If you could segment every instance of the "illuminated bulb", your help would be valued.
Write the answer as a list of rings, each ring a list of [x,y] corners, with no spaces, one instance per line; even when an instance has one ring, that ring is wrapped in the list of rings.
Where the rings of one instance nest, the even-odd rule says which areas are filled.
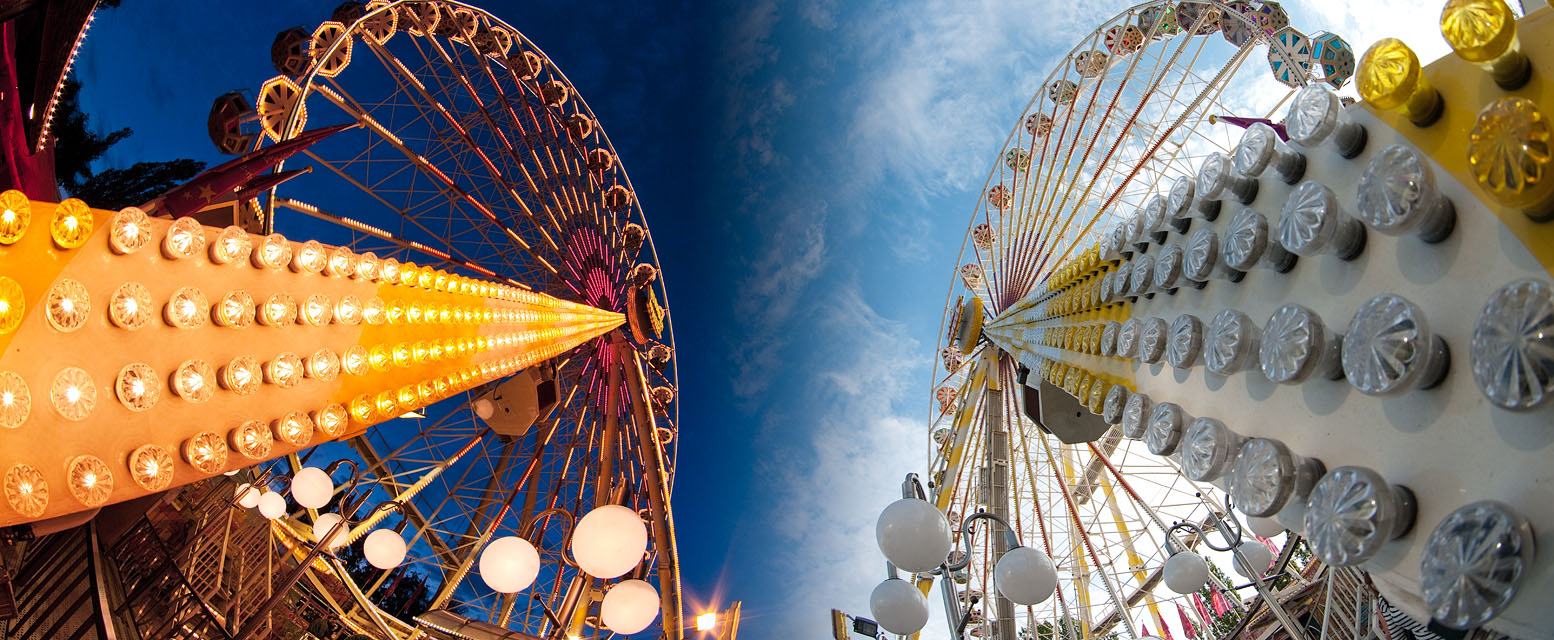
[[[352,418],[361,422],[367,422],[371,420],[375,411],[375,403],[371,394],[362,394],[352,399],[349,403],[348,410]]]
[[[218,379],[222,387],[241,395],[250,395],[258,390],[261,379],[260,367],[255,359],[245,356],[237,356],[220,369]]]
[[[132,480],[146,491],[160,491],[167,488],[172,482],[174,470],[174,459],[164,448],[154,445],[148,444],[140,447],[131,452],[128,464]]]
[[[408,367],[413,364],[412,351],[409,343],[399,343],[392,348],[392,361],[395,366],[402,367]]]
[[[90,299],[84,285],[73,279],[61,278],[48,291],[45,303],[45,316],[50,326],[61,332],[72,332],[82,327],[91,309]]]
[[[304,446],[311,441],[314,428],[311,420],[305,412],[299,411],[293,411],[272,422],[272,428],[276,439],[296,447]]]
[[[349,526],[340,515],[333,513],[324,513],[318,515],[312,527],[312,532],[315,540],[323,544],[325,549],[332,551],[344,546],[349,542]]]
[[[288,294],[282,293],[277,293],[272,295],[258,308],[257,318],[262,325],[273,327],[284,327],[295,323],[298,309],[294,298]]]
[[[298,247],[290,263],[290,269],[297,273],[318,273],[323,269],[328,258],[327,251],[322,244],[315,240],[308,240]]]
[[[83,245],[93,232],[94,226],[94,219],[90,210],[84,202],[75,198],[68,198],[57,205],[49,227],[53,242],[58,248],[67,250],[78,248]]]
[[[302,324],[310,326],[323,326],[329,324],[333,308],[329,297],[323,294],[313,294],[308,296],[300,307],[299,320]]]
[[[420,398],[418,388],[414,385],[407,385],[398,390],[395,398],[397,405],[400,409],[408,411],[417,408],[420,403]]]
[[[283,389],[293,388],[301,379],[303,366],[300,357],[293,353],[286,352],[278,355],[263,366],[264,380]]]
[[[248,260],[253,250],[253,243],[248,233],[239,226],[227,226],[221,230],[210,244],[208,251],[210,259],[214,264],[223,265]]]
[[[338,404],[330,404],[312,413],[311,417],[317,429],[328,438],[335,438],[342,434],[350,416],[345,406]]]
[[[170,386],[175,394],[187,401],[194,403],[204,402],[210,399],[214,393],[215,377],[212,367],[205,361],[201,359],[191,359],[180,364],[170,378]]]
[[[407,315],[407,304],[400,300],[395,300],[387,304],[386,315],[385,313],[388,324],[400,324],[404,323]]]
[[[600,607],[600,619],[614,635],[630,635],[643,631],[658,617],[660,606],[660,595],[647,581],[632,579],[614,584],[605,595]],[[926,604],[920,594],[914,594],[923,609],[922,617],[926,623]],[[900,580],[895,580],[909,588],[915,588]],[[914,630],[900,635],[910,635]],[[915,626],[921,628],[921,623]]]
[[[30,413],[30,392],[23,378],[13,372],[5,371],[0,373],[0,427],[11,428],[18,428],[24,423]]]
[[[381,298],[374,297],[366,301],[362,308],[362,317],[365,322],[370,325],[380,325],[384,323],[386,319],[385,305]]]
[[[1417,56],[1405,43],[1395,38],[1385,38],[1372,45],[1361,58],[1356,83],[1360,95],[1369,103],[1379,109],[1398,111],[1419,127],[1429,126],[1439,118],[1444,104],[1439,92],[1433,88],[1423,73],[1423,68]]]
[[[393,352],[391,347],[386,344],[378,344],[370,348],[368,352],[368,360],[372,369],[378,371],[386,371],[393,366]]]
[[[450,280],[450,276],[444,272],[439,270],[434,272],[432,288],[438,291],[452,292],[456,292],[456,283]]]
[[[208,475],[218,473],[227,465],[228,447],[219,434],[212,432],[200,432],[183,442],[181,449],[182,455],[186,462],[201,472]]]
[[[385,258],[380,264],[378,273],[381,281],[389,284],[393,284],[399,282],[400,264],[395,258]]]
[[[24,235],[30,224],[31,218],[31,204],[27,197],[20,190],[9,189],[0,194],[0,244],[9,245],[18,242]]]
[[[258,500],[257,504],[259,513],[265,518],[270,520],[274,520],[284,515],[286,510],[286,506],[285,499],[279,493],[269,490],[265,490]]]
[[[171,326],[184,329],[190,329],[203,326],[208,315],[209,304],[205,296],[197,287],[180,287],[170,298],[164,309],[164,319]]]
[[[429,266],[422,266],[416,273],[416,279],[415,286],[420,288],[429,290],[433,289],[436,281],[436,270]]]
[[[336,247],[330,251],[324,269],[325,273],[333,277],[349,277],[355,274],[357,258],[351,250],[345,247]]]
[[[126,207],[115,214],[110,223],[109,240],[110,247],[113,252],[120,255],[133,253],[145,247],[151,241],[151,225],[148,216],[138,207]]]
[[[204,251],[206,242],[203,232],[203,228],[198,221],[191,217],[177,218],[168,228],[162,243],[162,251],[165,256],[171,259],[186,259],[194,256]]]
[[[90,455],[81,455],[70,460],[66,467],[67,484],[73,496],[83,505],[89,507],[97,507],[106,503],[114,488],[114,480],[111,470],[101,459]]]
[[[1440,19],[1442,34],[1458,56],[1485,69],[1502,89],[1515,90],[1525,85],[1531,75],[1531,67],[1527,57],[1520,49],[1516,32],[1516,17],[1504,0],[1449,0],[1444,7]]]
[[[1518,97],[1507,97],[1492,102],[1481,110],[1469,135],[1467,154],[1470,173],[1480,187],[1501,204],[1520,210],[1535,221],[1554,219],[1554,178],[1550,174],[1554,158],[1551,154],[1550,143],[1552,134],[1548,117],[1533,101]]]
[[[1363,467],[1346,466],[1333,469],[1318,481],[1307,500],[1303,518],[1305,535],[1314,553],[1329,566],[1355,566],[1374,556],[1384,544],[1405,534],[1413,525],[1416,508],[1414,493],[1404,486],[1388,484],[1377,472]]]
[[[1295,455],[1280,441],[1262,438],[1251,438],[1243,444],[1235,462],[1231,490],[1237,509],[1250,516],[1269,517],[1280,511],[1292,498],[1303,502],[1316,482],[1326,471],[1321,461]]]
[[[374,398],[374,407],[378,415],[385,416],[389,416],[398,415],[396,400],[396,394],[391,391],[381,391]]]
[[[23,463],[17,463],[7,470],[4,479],[4,490],[7,501],[13,510],[24,517],[35,518],[42,516],[47,507],[49,497],[48,484],[42,473],[36,467]]]
[[[355,271],[353,277],[367,281],[373,281],[378,277],[379,273],[380,262],[377,256],[370,251],[359,256],[357,262]]]
[[[417,364],[422,364],[429,361],[429,355],[430,351],[426,341],[420,341],[411,346],[412,361]]]
[[[364,375],[368,372],[370,366],[368,351],[360,345],[353,345],[341,354],[340,363],[342,370],[351,375],[359,376]]]
[[[419,324],[428,319],[425,309],[418,303],[411,303],[405,306],[405,318],[412,324]]]
[[[233,290],[223,295],[212,308],[212,318],[218,326],[237,328],[245,328],[252,324],[255,312],[255,306],[252,297],[246,292],[242,290]]]
[[[278,269],[288,264],[292,258],[292,247],[288,240],[280,234],[276,233],[265,236],[259,240],[256,248],[252,251],[251,260],[255,267],[265,269]]]
[[[244,508],[253,508],[258,505],[262,492],[261,487],[255,487],[248,483],[241,483],[236,487],[235,494],[236,503]]]
[[[400,265],[399,274],[399,284],[409,287],[416,287],[418,283],[419,266],[412,262],[407,261]]]
[[[533,583],[540,568],[540,560],[537,550],[528,540],[517,536],[504,536],[491,541],[481,552],[478,564],[480,576],[487,586],[500,593],[513,593],[523,590]]]
[[[363,542],[363,554],[371,565],[382,570],[389,570],[398,566],[404,559],[406,555],[406,544],[401,535],[390,529],[377,529],[370,533]]]
[[[133,363],[122,368],[117,377],[114,387],[115,394],[119,401],[132,411],[139,412],[148,410],[159,401],[161,393],[161,383],[158,374],[148,365],[141,363]]]
[[[83,369],[68,367],[59,372],[53,380],[50,390],[50,400],[56,411],[68,420],[77,421],[85,419],[95,407],[96,389],[90,376]]]

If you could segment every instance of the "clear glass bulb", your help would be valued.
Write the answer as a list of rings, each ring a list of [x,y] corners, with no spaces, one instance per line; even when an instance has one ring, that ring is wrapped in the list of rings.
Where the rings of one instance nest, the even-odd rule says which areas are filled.
[[[198,221],[191,217],[177,218],[169,227],[162,242],[162,251],[165,256],[172,259],[186,259],[202,253],[205,249],[206,241],[203,228]]]
[[[62,332],[73,332],[83,327],[91,310],[90,298],[84,285],[78,281],[67,278],[60,278],[48,291],[45,303],[45,316],[49,325],[56,330]]]
[[[1376,472],[1365,467],[1345,466],[1332,469],[1316,484],[1307,500],[1303,518],[1305,533],[1314,553],[1324,562],[1332,566],[1355,566],[1374,556],[1385,543],[1404,534],[1412,527],[1415,509],[1414,495],[1407,488],[1389,484]]]
[[[1193,314],[1182,314],[1175,319],[1168,331],[1165,354],[1166,361],[1178,369],[1187,369],[1199,364],[1203,341],[1203,322]]]
[[[381,298],[373,297],[365,302],[363,306],[362,313],[363,320],[370,325],[380,325],[387,321],[387,314],[385,308],[385,304]]]
[[[1470,348],[1470,355],[1475,383],[1490,402],[1501,408],[1518,411],[1529,410],[1542,405],[1554,394],[1554,287],[1540,280],[1519,280],[1493,291],[1475,322]]]
[[[333,381],[337,376],[340,369],[340,362],[338,357],[332,349],[324,348],[316,351],[308,357],[305,366],[307,376],[324,381]]]
[[[29,417],[31,400],[29,388],[21,376],[11,371],[2,371],[0,375],[0,427],[12,429],[19,428]]]
[[[323,326],[329,324],[333,310],[333,306],[328,296],[321,294],[312,294],[306,298],[300,308],[299,317],[301,323],[310,326]]]
[[[1140,329],[1138,319],[1130,318],[1123,323],[1117,337],[1116,353],[1118,357],[1134,358]]]
[[[1131,394],[1130,390],[1120,384],[1110,386],[1107,392],[1103,404],[1102,418],[1109,424],[1117,425],[1121,423],[1124,410]]]
[[[1197,196],[1203,200],[1218,200],[1223,198],[1232,199],[1244,205],[1254,201],[1258,192],[1258,181],[1236,173],[1231,158],[1220,152],[1211,152],[1201,164],[1196,179]]]
[[[203,359],[190,359],[180,364],[171,377],[171,387],[178,396],[191,403],[199,403],[207,401],[214,395],[215,378],[214,369]]]
[[[1192,419],[1179,405],[1169,402],[1162,402],[1154,405],[1143,438],[1151,453],[1164,456],[1175,453],[1183,435],[1184,425]]]
[[[366,375],[370,367],[367,349],[359,345],[353,345],[341,354],[341,369],[351,375]]]
[[[291,262],[293,250],[289,241],[279,233],[273,233],[260,239],[255,249],[252,253],[252,261],[255,267],[266,269],[278,269]]]
[[[177,328],[188,329],[197,328],[204,325],[208,316],[209,306],[208,300],[198,288],[192,287],[181,287],[172,295],[164,310],[164,318],[169,325]]]
[[[1493,619],[1510,606],[1518,594],[1524,578],[1533,568],[1535,540],[1529,521],[1506,504],[1491,500],[1484,500],[1463,506],[1442,519],[1431,533],[1421,552],[1420,578],[1421,592],[1433,619],[1451,628],[1464,629],[1480,626]]]
[[[143,285],[133,282],[126,282],[111,295],[109,301],[109,317],[111,322],[118,327],[130,330],[140,329],[151,320],[153,307],[149,292]]]
[[[1338,96],[1329,88],[1319,83],[1306,86],[1297,93],[1292,102],[1285,121],[1286,131],[1292,140],[1308,148],[1314,148],[1329,139],[1343,157],[1353,158],[1363,151],[1367,137],[1365,129],[1360,124],[1343,121],[1340,116],[1342,105]]]
[[[1246,439],[1230,430],[1218,419],[1201,417],[1192,421],[1181,441],[1181,470],[1184,475],[1195,481],[1211,482],[1225,474]]]
[[[1242,208],[1232,219],[1223,239],[1222,248],[1225,263],[1233,269],[1244,272],[1259,266],[1271,269],[1281,273],[1287,272],[1295,266],[1297,257],[1277,244],[1270,242],[1269,224],[1263,215],[1250,208]]]
[[[1101,333],[1100,348],[1101,355],[1110,356],[1117,355],[1117,342],[1122,324],[1114,321],[1108,321],[1104,326]]]
[[[220,369],[218,380],[223,387],[241,396],[250,395],[257,391],[261,380],[260,366],[256,360],[247,356],[237,356]]]
[[[221,230],[210,244],[209,251],[210,260],[215,264],[222,265],[248,260],[253,250],[253,242],[249,235],[243,228],[236,226],[227,226]]]
[[[1124,436],[1133,439],[1143,438],[1149,426],[1150,418],[1154,409],[1154,404],[1147,394],[1136,392],[1129,395],[1122,414],[1121,430]]]
[[[333,277],[351,277],[355,273],[357,262],[357,256],[347,247],[336,247],[330,251],[324,269],[325,273]]]
[[[1280,511],[1292,498],[1304,501],[1317,480],[1326,471],[1320,461],[1296,456],[1280,441],[1263,438],[1251,438],[1244,443],[1236,459],[1231,492],[1238,509],[1249,516],[1270,517]]]
[[[1365,229],[1358,221],[1341,211],[1338,201],[1332,190],[1318,182],[1308,180],[1297,186],[1286,199],[1279,222],[1279,242],[1285,249],[1303,256],[1331,254],[1345,260],[1353,260],[1363,251],[1366,241]]]
[[[264,365],[264,375],[265,381],[284,389],[292,388],[301,380],[303,365],[300,357],[293,353],[280,353]]]
[[[1449,359],[1444,340],[1433,334],[1420,307],[1400,296],[1388,293],[1373,297],[1357,311],[1343,340],[1342,359],[1344,373],[1354,388],[1368,395],[1385,395],[1401,393],[1412,388],[1428,389],[1437,385],[1446,375]]]
[[[151,225],[148,216],[138,207],[126,207],[118,212],[110,222],[109,243],[114,253],[123,255],[136,252],[145,247],[151,241]]]
[[[292,272],[316,274],[322,271],[328,258],[327,250],[317,240],[307,240],[296,249],[290,265]]]
[[[271,295],[258,310],[258,318],[261,324],[272,327],[285,327],[295,323],[298,311],[297,305],[294,298],[288,294],[282,293],[277,293]]]
[[[212,317],[216,324],[223,327],[244,328],[252,324],[255,312],[255,307],[253,299],[245,290],[234,290],[225,293],[212,309]]]
[[[1165,320],[1157,317],[1153,317],[1142,320],[1137,350],[1139,360],[1151,364],[1159,362],[1165,350],[1169,331],[1169,327]]]
[[[368,281],[374,281],[379,275],[380,262],[379,258],[372,252],[367,252],[360,255],[357,260],[356,269],[353,276],[358,279]]]
[[[132,411],[139,412],[149,410],[159,401],[161,394],[161,385],[159,376],[150,366],[142,363],[133,363],[122,368],[117,377],[114,387],[115,394],[122,404]]]
[[[1203,357],[1208,370],[1221,375],[1230,375],[1245,369],[1259,351],[1261,332],[1246,314],[1236,310],[1224,310],[1216,315],[1204,337]]]
[[[1455,227],[1455,211],[1452,203],[1435,188],[1430,163],[1419,151],[1404,145],[1391,145],[1374,154],[1358,184],[1357,214],[1364,223],[1381,233],[1394,236],[1415,233],[1425,242],[1433,243],[1445,240]]]
[[[1280,307],[1271,315],[1265,328],[1259,352],[1259,364],[1264,375],[1276,383],[1297,383],[1305,380],[1314,374],[1330,379],[1340,378],[1343,374],[1340,352],[1341,343],[1339,337],[1334,336],[1312,309],[1296,304],[1288,304]]]
[[[1170,294],[1174,294],[1179,285],[1183,269],[1184,255],[1182,248],[1175,244],[1163,245],[1156,258],[1153,273],[1154,289]]]

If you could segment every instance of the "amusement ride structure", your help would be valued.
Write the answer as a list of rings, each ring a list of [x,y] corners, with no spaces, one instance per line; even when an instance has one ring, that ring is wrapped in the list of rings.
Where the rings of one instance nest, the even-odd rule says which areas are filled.
[[[1554,560],[1534,550],[1554,527],[1548,494],[1554,439],[1554,302],[1548,109],[1554,101],[1546,76],[1554,60],[1554,13],[1545,7],[1519,18],[1502,0],[1450,0],[1441,11],[1441,32],[1456,54],[1426,65],[1401,40],[1385,39],[1358,53],[1338,35],[1299,32],[1277,2],[1144,2],[1103,23],[1063,57],[1009,133],[970,222],[947,302],[930,409],[928,473],[880,516],[877,532],[892,571],[870,601],[885,631],[916,636],[926,620],[929,589],[940,588],[952,638],[1320,638],[1553,637]],[[1337,93],[1353,84],[1358,102]]]
[[[678,401],[667,293],[642,208],[610,141],[582,98],[539,48],[503,20],[460,1],[377,0],[345,3],[316,26],[278,33],[270,52],[277,74],[251,94],[234,92],[215,99],[208,124],[213,143],[234,158],[140,207],[109,211],[26,184],[0,195],[0,458],[5,502],[0,511],[11,574],[0,607],[9,637],[296,638],[355,632],[378,638],[684,637],[672,510]]]

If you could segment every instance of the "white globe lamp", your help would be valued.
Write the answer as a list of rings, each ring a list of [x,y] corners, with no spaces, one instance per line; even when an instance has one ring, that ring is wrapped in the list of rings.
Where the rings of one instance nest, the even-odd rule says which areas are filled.
[[[1207,562],[1201,555],[1188,551],[1174,553],[1163,565],[1163,579],[1169,589],[1177,594],[1186,594],[1198,592],[1207,582],[1209,575],[1209,568]]]
[[[620,582],[613,586],[605,595],[601,605],[601,619],[609,630],[619,635],[632,635],[645,629],[658,617],[660,605],[658,592],[648,582],[633,579]]]
[[[291,494],[293,498],[300,506],[311,509],[318,509],[324,507],[332,497],[334,489],[334,484],[331,477],[321,469],[314,467],[305,467],[295,474],[291,481]]]
[[[932,504],[924,500],[913,498],[903,498],[887,506],[881,513],[876,525],[876,537],[879,547],[890,562],[900,569],[914,573],[930,571],[937,568],[945,562],[951,548],[950,525],[944,514]]]
[[[1285,532],[1285,527],[1272,517],[1246,517],[1247,524],[1251,531],[1258,536],[1266,538],[1271,538]]]
[[[387,570],[398,566],[403,560],[406,555],[406,545],[400,534],[390,529],[378,529],[369,534],[363,544],[363,553],[370,564],[378,569]]]
[[[876,621],[889,632],[900,635],[909,635],[917,633],[926,623],[928,616],[927,602],[915,586],[898,578],[892,578],[884,581],[873,590],[870,597],[870,611]]]
[[[1239,562],[1235,564],[1235,569],[1238,574],[1248,578],[1259,578],[1266,572],[1273,560],[1273,555],[1270,549],[1258,541],[1246,541],[1239,544],[1236,549],[1245,559],[1247,563],[1256,571],[1256,575],[1248,575]]]
[[[578,566],[587,574],[598,578],[607,579],[618,577],[634,569],[644,558],[648,543],[647,530],[639,515],[631,509],[620,505],[606,505],[597,508],[585,515],[578,522],[571,537],[571,553]]]
[[[540,566],[540,560],[536,549],[528,540],[515,536],[505,536],[490,542],[482,552],[479,561],[479,572],[484,582],[493,590],[500,593],[514,593],[524,589],[531,585],[537,576]]]
[[[1033,605],[1043,602],[1053,594],[1057,585],[1057,574],[1053,563],[1046,553],[1033,547],[1020,546],[1009,550],[998,561],[995,567],[994,576],[999,593],[1017,605]]]
[[[279,493],[266,490],[257,500],[257,506],[261,515],[267,519],[273,520],[280,517],[285,514],[286,508],[286,501]]]
[[[315,540],[325,543],[325,537],[330,535],[331,530],[338,524],[342,523],[343,519],[340,515],[333,513],[325,513],[320,515],[315,519],[312,529]],[[349,526],[342,525],[327,542],[323,548],[331,551],[342,546],[348,541],[349,533]]]
[[[484,398],[479,398],[473,402],[472,406],[476,415],[483,420],[489,420],[494,414],[494,404],[490,399]]]
[[[235,495],[238,501],[238,504],[244,508],[253,508],[258,505],[261,494],[260,490],[247,483],[242,483],[236,489]]]

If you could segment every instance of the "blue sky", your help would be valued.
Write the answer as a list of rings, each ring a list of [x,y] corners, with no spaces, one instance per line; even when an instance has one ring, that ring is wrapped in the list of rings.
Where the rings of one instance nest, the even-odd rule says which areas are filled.
[[[1054,62],[1095,25],[1132,3],[985,0],[590,3],[488,1],[482,4],[536,41],[585,95],[621,155],[647,213],[670,289],[681,386],[681,444],[676,503],[687,602],[744,600],[744,639],[825,637],[830,607],[866,615],[868,591],[884,574],[873,540],[874,517],[895,494],[902,474],[923,469],[936,333],[968,215],[1007,131]],[[324,20],[335,3],[285,0],[240,4],[132,0],[101,16],[79,60],[83,105],[100,128],[134,127],[136,134],[109,153],[107,167],[179,156],[219,161],[203,126],[212,97],[231,89],[252,89],[271,75],[268,44],[279,29]],[[1340,32],[1360,49],[1384,34],[1404,36],[1427,60],[1437,55],[1432,11],[1402,11],[1410,2],[1286,2],[1299,28]],[[161,50],[141,50],[147,33],[155,33]]]

